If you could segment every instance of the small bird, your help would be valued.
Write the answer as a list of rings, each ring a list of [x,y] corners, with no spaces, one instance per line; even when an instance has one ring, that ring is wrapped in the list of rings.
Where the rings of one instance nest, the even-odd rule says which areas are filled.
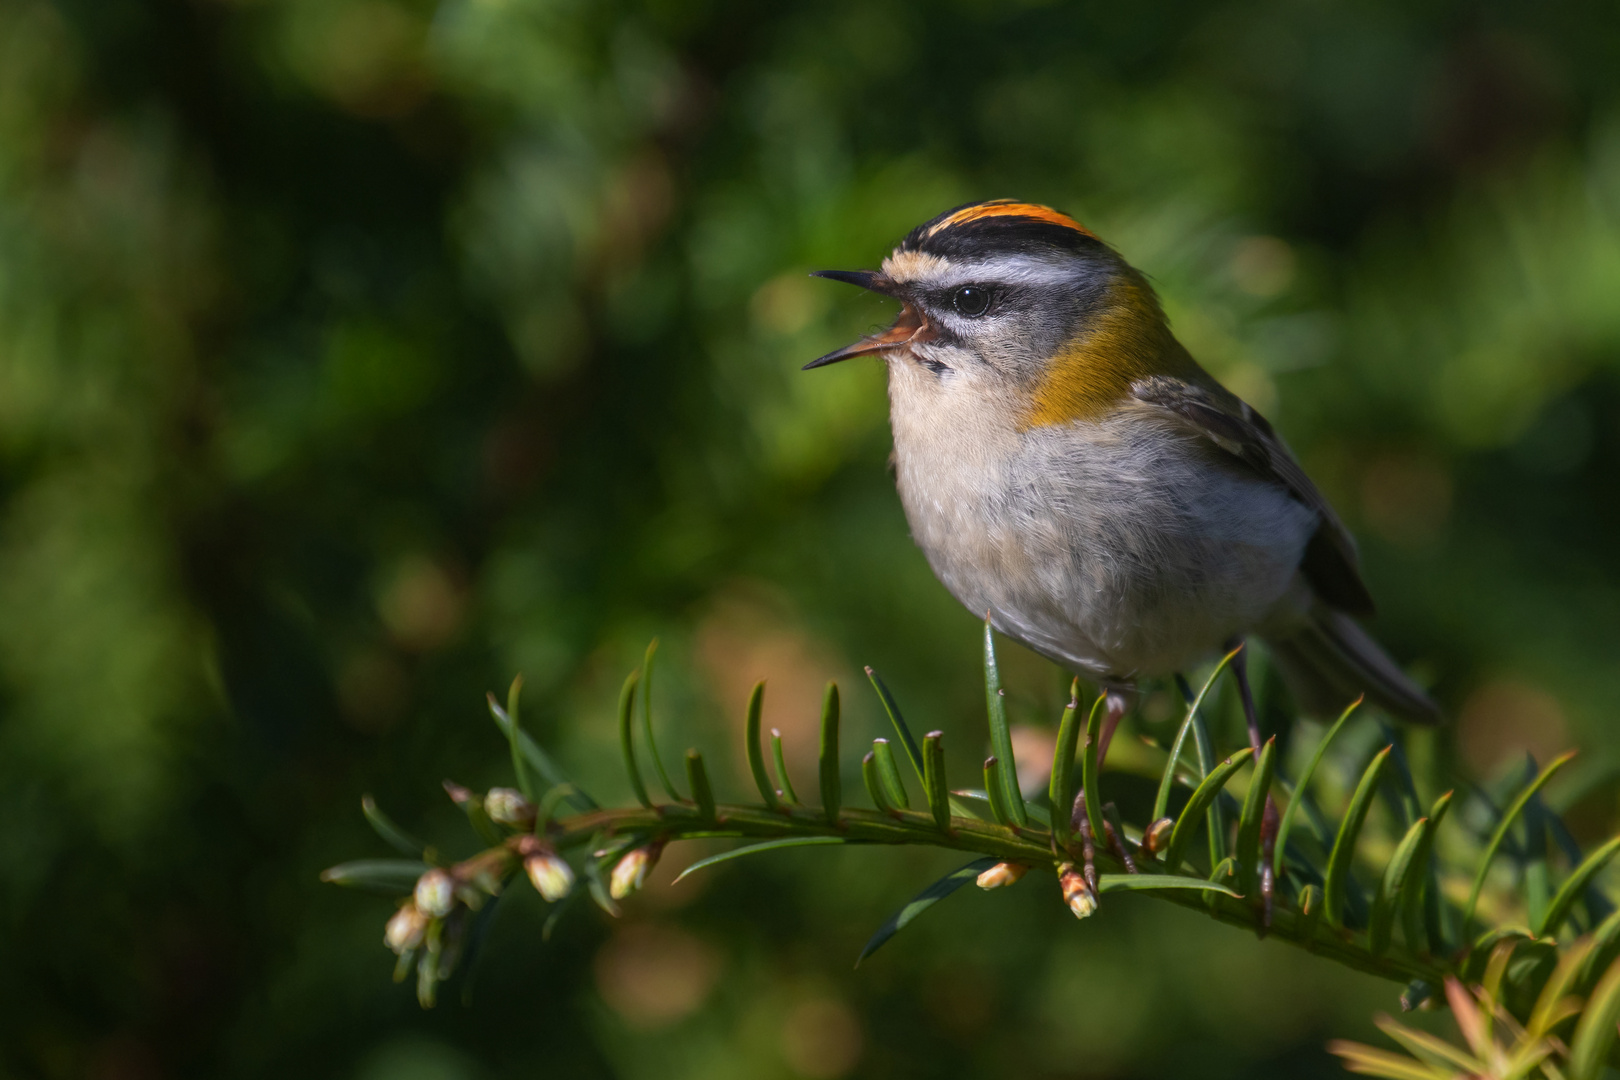
[[[807,370],[874,353],[886,361],[897,486],[914,537],[940,581],[974,613],[986,613],[996,629],[1109,692],[1105,741],[1125,711],[1140,678],[1171,675],[1254,634],[1263,639],[1301,707],[1311,715],[1339,711],[1359,695],[1407,721],[1434,723],[1439,709],[1354,620],[1374,612],[1351,535],[1266,420],[1209,375],[1173,336],[1155,293],[1143,275],[1074,218],[1046,206],[997,199],[955,208],[912,230],[876,271],[821,271],[814,275],[861,286],[903,304],[892,327],[810,362]],[[1246,675],[1238,666],[1252,744],[1259,742]]]

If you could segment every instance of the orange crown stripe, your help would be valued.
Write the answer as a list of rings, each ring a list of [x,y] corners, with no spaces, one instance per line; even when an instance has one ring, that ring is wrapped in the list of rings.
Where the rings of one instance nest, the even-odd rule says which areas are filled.
[[[965,208],[952,215],[930,229],[927,235],[931,237],[946,229],[991,217],[1019,217],[1048,223],[1071,229],[1095,239],[1094,234],[1068,215],[1042,205],[1016,202],[1009,200],[998,200]]]

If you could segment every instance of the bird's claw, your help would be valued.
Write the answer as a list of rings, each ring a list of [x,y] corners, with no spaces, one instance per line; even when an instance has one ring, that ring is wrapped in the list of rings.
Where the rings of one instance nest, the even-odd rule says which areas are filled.
[[[1089,816],[1085,810],[1085,795],[1083,790],[1076,795],[1071,818],[1071,828],[1080,837],[1083,874],[1094,891],[1099,883],[1095,865],[1096,841]],[[1120,831],[1105,814],[1102,824],[1105,850],[1117,857],[1129,874],[1138,874],[1139,870]],[[1109,804],[1104,811],[1113,810],[1113,805]]]
[[[1071,828],[1079,835],[1081,843],[1083,876],[1094,893],[1098,886],[1098,879],[1095,863],[1095,843],[1088,814],[1085,809],[1085,794],[1083,789],[1076,794],[1071,819]]]
[[[1275,889],[1275,847],[1280,820],[1274,799],[1268,794],[1265,803],[1260,830],[1260,863],[1258,876],[1261,902],[1261,933],[1268,931],[1272,923]]]
[[[1104,805],[1104,828],[1108,849],[1120,859],[1127,873],[1132,874],[1139,873],[1138,869],[1123,836],[1123,826],[1117,823],[1117,812],[1113,803]]]

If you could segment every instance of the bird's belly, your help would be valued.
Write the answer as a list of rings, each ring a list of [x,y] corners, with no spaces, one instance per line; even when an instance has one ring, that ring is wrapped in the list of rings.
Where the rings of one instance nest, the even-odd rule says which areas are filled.
[[[1223,461],[1178,433],[1148,424],[1118,427],[1044,429],[1022,435],[1016,451],[998,462],[912,459],[897,445],[897,478],[912,530],[940,580],[974,613],[988,612],[997,628],[1060,663],[1098,678],[1123,680],[1177,671],[1272,617],[1291,597],[1304,547],[1317,522],[1314,512],[1236,462]]]

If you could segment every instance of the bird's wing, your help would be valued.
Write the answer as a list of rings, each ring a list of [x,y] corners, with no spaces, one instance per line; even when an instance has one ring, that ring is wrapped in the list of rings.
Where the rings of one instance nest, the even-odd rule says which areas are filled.
[[[1150,376],[1131,385],[1133,400],[1175,417],[1184,426],[1284,489],[1318,514],[1320,525],[1308,544],[1300,567],[1319,596],[1334,607],[1355,615],[1372,615],[1374,603],[1360,576],[1355,543],[1346,528],[1267,421],[1251,407],[1219,386],[1204,386],[1174,377]]]

